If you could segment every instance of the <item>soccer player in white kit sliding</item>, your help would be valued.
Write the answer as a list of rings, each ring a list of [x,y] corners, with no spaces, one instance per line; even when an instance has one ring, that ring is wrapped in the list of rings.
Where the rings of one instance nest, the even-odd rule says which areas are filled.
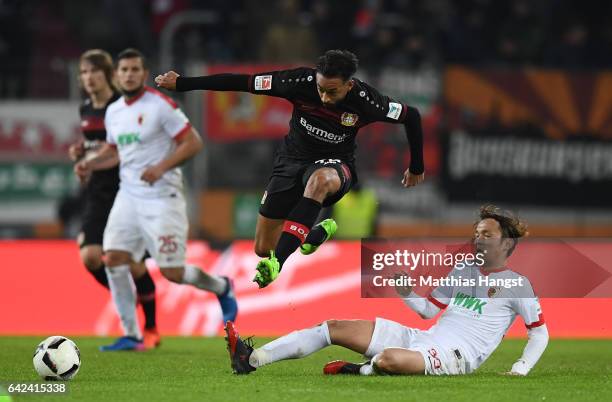
[[[371,375],[375,374],[434,375],[454,375],[471,373],[479,367],[495,350],[517,315],[521,316],[528,330],[528,341],[521,356],[506,374],[527,375],[542,355],[548,343],[548,333],[539,303],[527,278],[510,270],[505,263],[519,240],[527,232],[524,224],[510,214],[501,212],[493,206],[483,206],[475,226],[474,239],[477,252],[484,253],[484,265],[467,267],[462,270],[454,269],[449,275],[466,278],[478,278],[522,280],[521,287],[461,286],[438,287],[426,298],[419,297],[409,288],[396,288],[406,304],[423,318],[432,318],[445,309],[436,324],[426,331],[410,328],[389,320],[378,318],[374,321],[362,320],[329,320],[316,327],[293,332],[256,349],[249,343],[241,340],[232,322],[226,324],[227,342],[234,374],[247,374],[262,366],[281,360],[301,358],[330,345],[339,345],[365,355],[370,360],[360,364],[338,361],[329,362],[324,368],[324,374],[340,374]]]
[[[188,225],[185,201],[183,195],[183,179],[179,165],[193,157],[202,147],[201,139],[187,118],[172,99],[145,85],[148,75],[144,56],[136,49],[126,49],[117,56],[116,76],[123,96],[109,106],[105,116],[105,124],[107,131],[107,143],[94,159],[81,161],[76,167],[82,173],[105,168],[119,160],[120,166],[120,188],[113,205],[104,233],[103,246],[112,296],[118,310],[125,334],[112,345],[104,346],[100,350],[141,350],[143,346],[135,310],[135,295],[132,287],[129,262],[133,259],[139,261],[147,248],[156,261],[163,275],[172,282],[191,285],[214,293],[219,299],[224,321],[236,319],[237,307],[230,279],[207,274],[198,267],[185,264],[185,259]]]

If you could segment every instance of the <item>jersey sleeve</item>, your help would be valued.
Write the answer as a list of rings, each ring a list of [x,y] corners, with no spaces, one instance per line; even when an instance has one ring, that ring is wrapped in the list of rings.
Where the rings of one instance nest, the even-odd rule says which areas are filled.
[[[189,120],[180,108],[176,105],[171,104],[167,102],[164,102],[161,108],[161,124],[165,132],[174,139],[179,139],[183,134],[187,133],[191,126]]]
[[[363,108],[368,118],[371,122],[383,122],[396,124],[400,123],[402,124],[406,122],[406,118],[408,111],[408,106],[390,97],[380,93],[377,89],[361,82],[362,89],[359,89],[359,96],[364,104]]]
[[[453,296],[454,291],[454,287],[449,285],[443,285],[435,288],[428,297],[429,301],[441,309],[445,309],[450,303]],[[448,277],[458,276],[458,272],[455,268],[449,273]]]
[[[310,84],[314,82],[315,78],[315,74],[314,70],[306,68],[297,68],[295,69],[267,72],[255,74],[251,76],[249,83],[249,91],[254,94],[271,96],[284,98],[290,100],[295,97],[298,90],[306,84]]]
[[[520,290],[520,291],[512,300],[512,306],[515,312],[522,317],[526,327],[529,329],[541,326],[545,324],[545,321],[539,301],[534,292],[532,287],[527,278],[524,278],[525,284]]]

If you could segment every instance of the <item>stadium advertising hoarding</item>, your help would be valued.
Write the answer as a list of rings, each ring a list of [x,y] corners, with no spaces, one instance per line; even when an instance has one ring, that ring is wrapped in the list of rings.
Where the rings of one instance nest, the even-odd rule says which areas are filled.
[[[443,188],[451,201],[494,201],[551,206],[581,206],[608,207],[612,202],[612,136],[612,72],[574,72],[559,70],[529,69],[520,70],[482,69],[453,66],[446,69],[444,76],[444,101],[448,116],[447,127],[442,134]]]
[[[536,138],[484,130],[478,134],[461,130],[456,130],[443,137],[442,146],[443,158],[443,188],[451,201],[477,200],[519,203],[529,203],[550,206],[592,206],[609,207],[612,203],[612,194],[609,190],[612,186],[612,142],[594,139],[575,139],[562,141],[549,138]]]
[[[253,241],[237,241],[222,253],[212,250],[204,242],[191,242],[188,247],[188,261],[234,279],[240,312],[237,322],[243,332],[258,335],[278,335],[314,325],[330,318],[355,318],[370,319],[380,316],[417,328],[427,328],[431,323],[421,319],[396,298],[362,298],[362,277],[360,267],[360,242],[331,242],[310,257],[292,256],[273,285],[260,290],[252,283],[253,269],[259,259],[253,252]],[[120,324],[108,292],[93,281],[80,262],[76,244],[71,241],[0,241],[0,254],[5,267],[21,267],[3,270],[3,279],[0,283],[0,303],[3,313],[0,322],[0,334],[26,335],[46,333],[61,333],[65,335],[103,335],[120,333]],[[162,278],[158,269],[148,260],[148,266],[157,285],[159,330],[166,335],[219,335],[221,328],[220,310],[215,295],[188,287],[173,284]],[[612,317],[608,313],[610,298],[587,298],[541,299],[551,337],[612,337]],[[577,246],[580,253],[607,272],[612,272],[612,248],[608,242],[584,242]],[[523,323],[518,319],[508,334],[514,336],[525,336]],[[65,311],[60,315],[50,315],[45,308],[51,302]],[[544,259],[551,257],[550,252],[541,254]],[[49,283],[53,283],[53,293],[49,292]]]

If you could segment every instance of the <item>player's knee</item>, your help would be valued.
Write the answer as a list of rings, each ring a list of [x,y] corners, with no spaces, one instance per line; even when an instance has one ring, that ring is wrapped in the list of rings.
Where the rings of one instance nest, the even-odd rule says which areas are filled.
[[[340,336],[342,329],[342,325],[340,320],[331,319],[324,322],[328,325],[327,326],[330,337],[331,343],[334,344],[336,339]]]
[[[168,280],[175,283],[183,283],[183,280],[184,270],[179,268],[161,268],[160,270],[163,276]]]
[[[381,370],[387,373],[401,373],[401,359],[393,351],[389,349],[385,349],[381,353],[376,360],[376,367]]]
[[[339,190],[341,182],[336,171],[332,169],[319,169],[312,174],[309,179],[304,194],[310,198],[324,198],[331,194],[333,194]]]

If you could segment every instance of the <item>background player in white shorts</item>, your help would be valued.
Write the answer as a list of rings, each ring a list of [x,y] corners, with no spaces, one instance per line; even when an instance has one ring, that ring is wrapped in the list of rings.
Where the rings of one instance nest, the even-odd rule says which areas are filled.
[[[437,287],[427,299],[418,296],[409,288],[398,289],[406,304],[424,318],[433,318],[441,309],[446,309],[436,324],[426,331],[407,327],[395,322],[379,318],[375,321],[359,320],[329,320],[316,327],[293,332],[256,349],[241,340],[232,323],[228,321],[226,329],[232,367],[235,374],[246,374],[264,365],[277,361],[304,357],[329,345],[339,345],[365,355],[370,361],[360,364],[338,361],[328,363],[323,370],[327,374],[405,374],[450,375],[470,373],[479,367],[497,347],[517,315],[522,317],[528,330],[529,339],[522,355],[514,364],[508,374],[527,375],[542,355],[548,343],[548,333],[538,301],[528,280],[508,269],[506,263],[518,241],[526,232],[525,225],[510,214],[501,212],[493,206],[483,206],[475,226],[474,239],[477,251],[485,254],[483,267],[467,267],[460,271],[456,269],[449,274],[475,278],[482,276],[498,279],[523,279],[523,287],[498,288],[487,286],[449,287]]]
[[[150,252],[165,277],[175,283],[188,284],[214,293],[218,296],[225,320],[234,320],[237,313],[237,305],[229,278],[208,275],[198,267],[185,264],[185,257],[188,227],[182,175],[179,165],[193,157],[202,147],[201,139],[186,117],[173,100],[145,85],[148,75],[144,56],[137,49],[126,49],[117,56],[116,74],[123,96],[109,106],[105,116],[105,124],[107,131],[107,142],[94,159],[81,161],[77,166],[82,173],[102,169],[119,159],[120,167],[120,187],[113,205],[104,234],[103,245],[112,294],[126,334],[114,344],[103,348],[103,350],[141,350],[141,336],[135,313],[135,297],[130,281],[130,261],[140,259],[146,249]]]

